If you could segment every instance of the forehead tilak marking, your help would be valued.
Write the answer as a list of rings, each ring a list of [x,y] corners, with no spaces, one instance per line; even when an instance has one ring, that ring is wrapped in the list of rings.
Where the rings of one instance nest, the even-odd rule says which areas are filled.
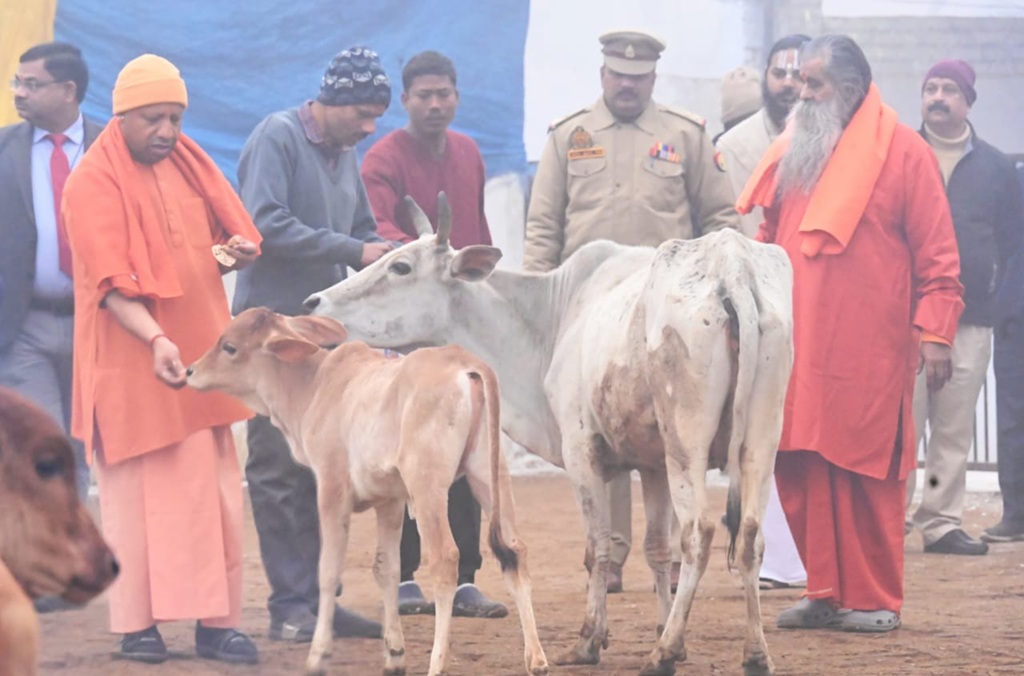
[[[782,50],[773,55],[771,62],[770,67],[785,70],[788,77],[794,77],[799,74],[800,68],[800,63],[799,52],[794,49]]]

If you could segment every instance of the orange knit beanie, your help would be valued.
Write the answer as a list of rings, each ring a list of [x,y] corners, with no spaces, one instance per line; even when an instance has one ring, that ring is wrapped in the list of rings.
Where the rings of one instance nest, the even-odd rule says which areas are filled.
[[[177,68],[168,60],[154,54],[145,54],[127,63],[118,75],[113,92],[113,114],[118,114],[144,106],[161,103],[176,103],[187,107],[188,101],[186,86]]]

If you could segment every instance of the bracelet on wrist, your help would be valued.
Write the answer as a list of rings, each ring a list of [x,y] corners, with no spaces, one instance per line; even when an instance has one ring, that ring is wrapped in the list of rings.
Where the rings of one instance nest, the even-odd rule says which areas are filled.
[[[162,333],[158,333],[149,339],[149,345],[151,349],[157,340],[161,338],[165,338],[170,340],[166,334]]]

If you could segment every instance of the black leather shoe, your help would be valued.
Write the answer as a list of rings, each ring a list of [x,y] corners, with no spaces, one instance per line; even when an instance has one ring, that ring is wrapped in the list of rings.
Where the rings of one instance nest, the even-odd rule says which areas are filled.
[[[34,599],[34,606],[37,613],[48,613],[82,609],[83,606],[76,605],[69,602],[60,597],[51,596]]]
[[[362,616],[352,611],[336,605],[332,625],[334,638],[361,638],[378,639],[382,638],[382,625],[378,622]]]
[[[382,625],[378,622],[371,620],[339,606],[336,606],[332,624],[334,638],[366,638],[377,639],[382,638]],[[316,616],[310,612],[301,614],[284,621],[272,620],[268,634],[270,640],[298,643],[309,643],[313,637],[316,625]]]
[[[1000,521],[999,523],[983,531],[980,537],[981,541],[998,543],[1024,541],[1024,526],[1004,521]]]
[[[954,529],[943,536],[938,540],[930,544],[925,544],[924,553],[932,553],[975,556],[986,555],[989,549],[988,544],[971,537],[961,529]]]

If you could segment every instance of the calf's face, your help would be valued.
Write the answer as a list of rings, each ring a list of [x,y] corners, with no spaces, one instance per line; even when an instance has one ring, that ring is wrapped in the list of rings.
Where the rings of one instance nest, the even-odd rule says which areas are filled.
[[[234,396],[262,415],[270,415],[261,393],[261,385],[283,363],[293,363],[308,358],[322,348],[343,343],[347,336],[345,328],[332,319],[320,317],[288,317],[273,312],[266,308],[251,308],[235,317],[215,344],[187,369],[187,384],[200,391],[215,390]]]
[[[75,485],[75,459],[69,442],[59,427],[41,409],[12,391],[0,387],[0,558],[30,597],[59,596],[72,603],[83,604],[104,590],[117,576],[118,564],[78,495]]]

